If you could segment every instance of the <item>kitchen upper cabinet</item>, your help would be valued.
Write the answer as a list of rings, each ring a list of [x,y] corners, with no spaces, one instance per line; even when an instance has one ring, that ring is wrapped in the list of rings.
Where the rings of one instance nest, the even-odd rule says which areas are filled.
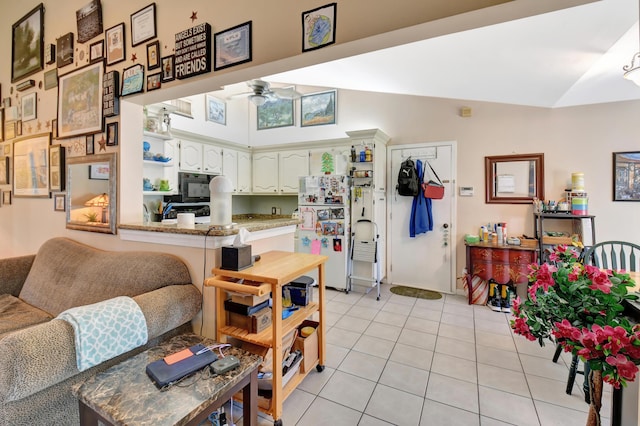
[[[251,186],[252,182],[251,178],[252,174],[252,157],[250,152],[238,151],[238,168],[237,183],[238,193],[252,193],[252,188]]]
[[[222,174],[222,149],[221,147],[205,144],[203,146],[203,169],[204,173],[209,174]]]
[[[252,161],[253,167],[252,191],[255,193],[278,193],[278,165],[279,157],[277,152],[264,152],[260,153],[254,153]]]
[[[180,143],[180,170],[183,171],[210,174],[222,174],[222,149],[216,146],[197,142],[182,140]]]
[[[234,194],[249,194],[251,191],[251,155],[249,152],[239,151],[228,148],[223,148],[222,163],[222,173],[231,180],[234,190]]]
[[[309,150],[290,150],[292,151],[270,152],[258,152],[253,154],[253,193],[270,193],[274,194],[297,193],[299,186],[299,177],[309,175]]]
[[[281,193],[297,193],[299,188],[299,177],[309,175],[309,150],[298,150],[294,151],[284,151],[279,153],[279,189]]]

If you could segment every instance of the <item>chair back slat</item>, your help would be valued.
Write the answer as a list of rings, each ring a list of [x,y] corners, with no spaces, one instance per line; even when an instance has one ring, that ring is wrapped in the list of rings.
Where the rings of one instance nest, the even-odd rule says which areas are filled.
[[[614,270],[637,271],[640,269],[639,258],[640,260],[640,245],[632,243],[620,241],[607,241],[595,244],[587,249],[584,253],[582,257],[585,264],[590,264],[601,268]]]

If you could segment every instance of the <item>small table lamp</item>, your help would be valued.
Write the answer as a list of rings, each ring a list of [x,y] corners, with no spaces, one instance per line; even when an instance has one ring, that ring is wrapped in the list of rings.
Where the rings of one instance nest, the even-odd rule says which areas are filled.
[[[101,207],[102,211],[102,215],[101,222],[104,223],[108,223],[107,212],[107,208],[109,204],[109,197],[105,192],[91,199],[85,203],[85,206],[92,207]]]

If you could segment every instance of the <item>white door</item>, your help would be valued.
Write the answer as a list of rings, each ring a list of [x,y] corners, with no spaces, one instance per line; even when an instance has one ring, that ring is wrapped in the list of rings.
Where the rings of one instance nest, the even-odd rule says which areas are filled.
[[[388,183],[389,192],[388,255],[388,282],[395,285],[402,285],[454,294],[456,288],[455,271],[455,181],[455,141],[429,144],[401,145],[389,147],[391,162]],[[395,189],[400,164],[410,155],[415,162],[418,158],[424,163],[427,159],[445,185],[445,197],[440,200],[432,200],[433,230],[410,239],[409,229],[413,197],[397,195]]]

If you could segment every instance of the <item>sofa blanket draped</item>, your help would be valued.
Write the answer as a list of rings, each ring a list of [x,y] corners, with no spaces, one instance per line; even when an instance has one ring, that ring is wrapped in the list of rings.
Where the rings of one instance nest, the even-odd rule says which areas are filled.
[[[146,320],[139,306],[131,297],[121,296],[93,304],[72,308],[60,313],[57,318],[66,321],[71,324],[74,329],[77,367],[79,371],[83,371],[95,365],[146,344],[148,337]]]

